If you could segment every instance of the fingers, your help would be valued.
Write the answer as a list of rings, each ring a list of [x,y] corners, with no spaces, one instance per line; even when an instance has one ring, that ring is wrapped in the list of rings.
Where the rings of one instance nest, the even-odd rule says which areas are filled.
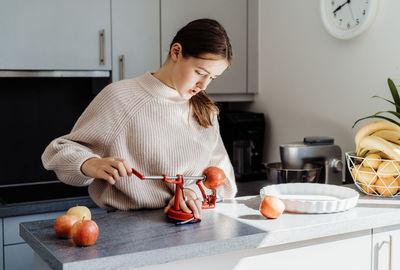
[[[186,201],[186,202],[182,200],[180,202],[180,207],[183,212],[188,213],[192,213],[191,209],[188,207],[187,203],[191,201]]]
[[[173,203],[174,205],[175,195],[170,201],[168,205],[164,208],[164,214],[167,214],[168,210],[172,207]]]
[[[194,217],[198,219],[201,219],[201,208],[202,204],[200,199],[196,198],[194,198],[190,195],[189,194],[188,199],[189,200],[184,201],[181,196],[180,202],[180,206],[181,210],[182,211],[186,213],[193,213]],[[164,214],[167,214],[168,210],[173,207],[175,200],[175,195],[169,202],[169,203],[164,209]],[[187,193],[189,192],[184,192]]]
[[[115,183],[115,181],[113,177],[104,171],[103,171],[99,173],[99,177],[97,177],[97,178],[106,180],[109,184],[114,185]]]
[[[114,158],[115,160],[113,166],[118,169],[119,173],[122,177],[125,176],[131,176],[132,174],[132,168],[126,160],[121,158],[116,157]]]
[[[105,166],[104,171],[114,179],[114,181],[120,180],[118,179],[122,176],[118,173],[120,172],[115,168],[110,166]]]
[[[126,160],[118,157],[110,157],[104,159],[107,161],[104,167],[104,171],[113,178],[114,181],[110,181],[106,179],[110,184],[115,184],[115,182],[119,180],[121,177],[130,176],[132,175],[132,172],[131,167]]]
[[[201,204],[199,200],[187,200],[186,202],[187,206],[191,209],[195,218],[200,219],[201,219]]]
[[[107,157],[105,158],[92,158],[87,160],[81,165],[81,169],[82,173],[89,177],[106,180],[108,183],[113,184],[121,178],[121,177],[130,176],[132,175],[132,171],[131,167],[128,162],[124,159],[117,157]]]

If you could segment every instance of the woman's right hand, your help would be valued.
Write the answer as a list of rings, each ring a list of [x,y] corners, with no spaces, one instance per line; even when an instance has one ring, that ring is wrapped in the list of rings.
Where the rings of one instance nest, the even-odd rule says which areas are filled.
[[[131,167],[126,160],[118,157],[107,157],[105,158],[91,158],[85,161],[81,166],[81,170],[87,177],[106,180],[108,182],[113,185],[118,180],[122,177],[127,176],[132,176],[132,171]]]

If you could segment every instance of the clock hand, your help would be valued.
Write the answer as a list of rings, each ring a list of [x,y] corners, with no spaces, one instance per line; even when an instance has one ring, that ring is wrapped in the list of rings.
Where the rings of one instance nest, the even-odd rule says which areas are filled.
[[[351,0],[347,0],[347,1],[336,8],[333,12],[335,15],[337,11],[341,9],[341,8],[347,4],[348,4],[352,1]]]
[[[354,18],[351,5],[350,2],[350,0],[348,1],[349,5],[348,6],[350,10],[351,16],[354,22]]]

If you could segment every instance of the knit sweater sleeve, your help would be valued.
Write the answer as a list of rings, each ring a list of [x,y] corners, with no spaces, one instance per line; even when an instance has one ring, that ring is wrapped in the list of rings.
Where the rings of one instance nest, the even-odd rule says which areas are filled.
[[[84,186],[92,183],[93,179],[84,175],[81,170],[81,165],[87,160],[94,157],[101,158],[104,153],[104,149],[111,137],[116,124],[120,118],[120,107],[118,103],[122,103],[113,94],[113,83],[102,90],[93,100],[85,110],[78,120],[70,133],[54,140],[49,144],[42,155],[43,166],[48,170],[53,170],[59,179],[67,184],[78,186]]]

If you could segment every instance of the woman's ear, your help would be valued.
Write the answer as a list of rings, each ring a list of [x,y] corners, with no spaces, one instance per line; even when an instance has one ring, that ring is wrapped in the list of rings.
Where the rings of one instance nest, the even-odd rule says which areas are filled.
[[[180,43],[175,43],[171,46],[170,51],[170,56],[171,58],[174,62],[178,60],[178,56],[182,53],[182,47]]]

